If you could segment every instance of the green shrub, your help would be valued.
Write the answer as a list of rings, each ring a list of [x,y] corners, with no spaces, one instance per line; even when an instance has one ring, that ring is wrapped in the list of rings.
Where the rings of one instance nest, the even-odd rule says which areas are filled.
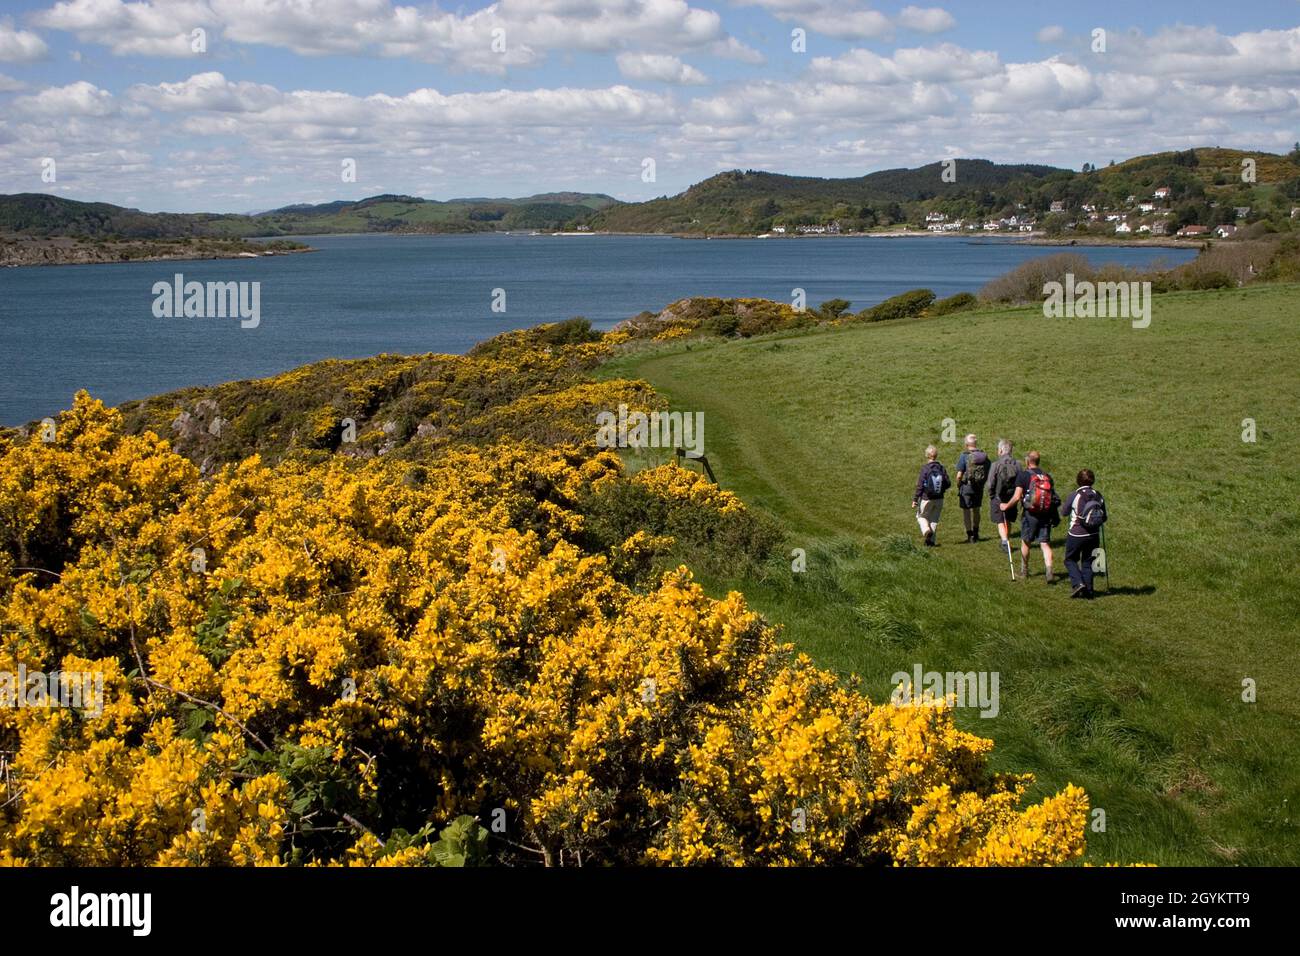
[[[978,297],[969,292],[962,292],[947,298],[938,300],[930,307],[929,314],[938,316],[974,309],[979,303]]]
[[[732,337],[738,334],[740,320],[734,313],[724,312],[709,317],[701,323],[700,327],[705,333],[725,337]]]
[[[851,301],[840,298],[834,298],[821,303],[818,309],[819,316],[823,319],[828,320],[832,320],[837,319],[849,309],[851,305]]]
[[[1192,290],[1206,290],[1236,287],[1236,282],[1226,272],[1217,271],[1203,271],[1192,273],[1185,282],[1184,288]]]
[[[871,322],[882,321],[918,316],[928,308],[936,299],[935,293],[928,289],[915,289],[887,299],[877,305],[858,313],[858,319]]]

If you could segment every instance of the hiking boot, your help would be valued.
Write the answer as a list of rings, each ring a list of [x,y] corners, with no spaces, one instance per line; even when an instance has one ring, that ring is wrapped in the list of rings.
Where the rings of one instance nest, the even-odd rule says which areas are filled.
[[[1085,599],[1089,597],[1088,589],[1084,585],[1080,584],[1074,588],[1070,596],[1071,599]]]
[[[1055,581],[1052,568],[1049,566],[1045,572],[1045,582],[1049,585],[1054,585]]]
[[[970,539],[971,543],[977,543],[981,540],[980,538],[978,529],[976,529],[971,532]]]
[[[935,537],[933,531],[927,531],[924,536],[924,542],[926,547],[935,547]]]

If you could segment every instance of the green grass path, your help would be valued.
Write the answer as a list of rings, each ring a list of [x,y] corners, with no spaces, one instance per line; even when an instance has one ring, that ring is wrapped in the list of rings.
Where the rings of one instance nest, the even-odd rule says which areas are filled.
[[[1121,319],[1046,319],[1035,309],[1005,310],[720,343],[675,344],[612,361],[604,376],[646,378],[679,409],[705,411],[705,449],[721,484],[781,519],[810,560],[807,574],[790,573],[788,558],[742,580],[703,579],[712,590],[738,589],[823,665],[860,676],[874,700],[887,697],[895,670],[997,670],[1001,679],[1001,714],[990,720],[962,710],[960,723],[995,740],[999,768],[1037,773],[1036,794],[1078,782],[1106,812],[1106,830],[1090,834],[1089,859],[1184,864],[1300,864],[1300,508],[1295,475],[1300,466],[1300,286],[1158,296],[1150,328],[1137,330]],[[1092,467],[1109,504],[1115,593],[1093,602],[1069,601],[1067,584],[1046,588],[1036,552],[1030,581],[1010,584],[1006,559],[991,541],[965,546],[955,494],[949,493],[937,550],[923,550],[908,502],[926,443],[939,441],[943,420],[953,418],[957,435],[975,431],[989,452],[1000,435],[1014,439],[1018,455],[1037,447],[1064,493],[1079,467]],[[1242,419],[1256,419],[1258,442],[1242,442]],[[941,458],[951,472],[960,447],[941,444]],[[1258,702],[1242,702],[1244,678],[1256,681]]]

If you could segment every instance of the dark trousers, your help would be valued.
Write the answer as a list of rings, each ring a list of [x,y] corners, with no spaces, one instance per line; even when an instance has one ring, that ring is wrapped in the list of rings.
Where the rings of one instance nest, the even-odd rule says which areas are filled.
[[[1090,593],[1093,589],[1093,571],[1092,564],[1095,551],[1099,544],[1099,535],[1092,534],[1084,536],[1067,535],[1065,554],[1065,565],[1073,588],[1078,588],[1081,584]]]

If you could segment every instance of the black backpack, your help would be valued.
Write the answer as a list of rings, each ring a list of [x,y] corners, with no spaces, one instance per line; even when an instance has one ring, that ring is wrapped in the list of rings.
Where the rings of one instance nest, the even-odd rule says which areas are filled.
[[[928,472],[925,477],[923,485],[925,493],[932,498],[942,498],[945,491],[946,475],[941,465],[937,462],[932,462],[928,467]]]
[[[989,465],[989,458],[985,452],[977,449],[968,455],[964,475],[966,483],[978,487],[984,486],[987,480]]]
[[[1100,493],[1091,488],[1084,488],[1077,491],[1073,509],[1077,526],[1089,533],[1098,533],[1108,518],[1104,500]]]

